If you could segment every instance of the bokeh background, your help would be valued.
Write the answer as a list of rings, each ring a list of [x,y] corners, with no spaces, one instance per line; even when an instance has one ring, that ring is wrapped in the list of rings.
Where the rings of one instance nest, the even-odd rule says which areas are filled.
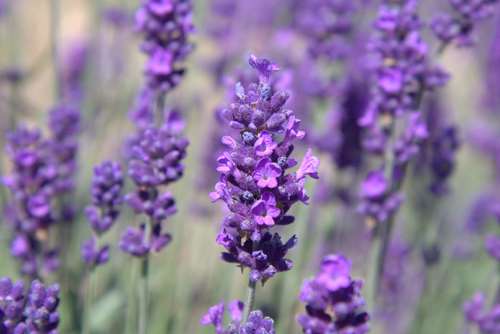
[[[0,123],[3,148],[5,132],[22,122],[44,128],[49,108],[55,103],[54,62],[79,43],[89,45],[89,62],[84,81],[83,127],[80,143],[77,192],[74,199],[79,213],[70,249],[64,257],[65,265],[72,269],[63,279],[61,333],[77,333],[81,315],[74,301],[82,302],[86,279],[79,253],[80,243],[91,233],[81,212],[89,199],[89,186],[93,165],[107,159],[122,159],[122,142],[133,132],[127,114],[141,85],[144,57],[138,50],[140,39],[129,24],[112,24],[102,14],[112,6],[132,15],[139,1],[61,0],[56,58],[52,53],[51,25],[54,19],[49,0],[12,0],[8,15],[0,18],[0,69],[15,68],[24,72],[23,80],[13,82],[0,81]],[[231,53],[235,62],[227,67],[227,72],[246,65],[246,57],[251,53],[273,57],[279,64],[284,55],[305,53],[304,42],[277,43],[275,38],[287,16],[293,13],[292,1],[268,0],[258,9],[238,13],[238,37],[231,45],[219,45],[208,32],[218,18],[212,15],[209,0],[195,0],[194,5],[196,32],[193,37],[196,48],[187,63],[188,73],[183,82],[167,100],[167,105],[178,106],[187,119],[187,135],[190,141],[185,175],[171,190],[177,199],[179,212],[168,221],[168,229],[175,239],[164,252],[153,257],[151,267],[152,299],[150,333],[211,333],[213,329],[200,327],[199,319],[209,306],[223,300],[244,299],[246,292],[246,277],[235,266],[221,262],[219,256],[221,249],[214,241],[222,214],[219,204],[210,204],[207,190],[200,186],[200,179],[209,178],[215,165],[207,165],[203,159],[214,123],[214,109],[225,100],[225,89],[215,83],[212,64],[225,53]],[[490,161],[476,150],[468,139],[468,133],[478,120],[485,119],[481,101],[488,88],[485,84],[485,63],[495,25],[497,18],[487,22],[480,32],[479,45],[470,49],[449,48],[439,60],[453,76],[440,98],[449,117],[459,125],[462,144],[457,157],[456,169],[451,181],[451,192],[439,204],[431,216],[413,209],[410,200],[398,216],[396,235],[401,244],[413,239],[423,225],[434,224],[440,252],[439,264],[423,270],[422,250],[416,247],[407,253],[394,274],[399,278],[397,298],[390,300],[372,326],[374,333],[460,333],[463,327],[462,303],[479,289],[493,294],[498,284],[497,266],[483,251],[482,235],[467,231],[466,224],[474,201],[493,182]],[[298,234],[300,244],[290,253],[295,265],[290,272],[282,273],[257,291],[257,306],[276,321],[278,333],[300,333],[295,317],[303,309],[297,298],[302,281],[316,272],[321,256],[331,252],[341,252],[353,259],[354,277],[366,278],[370,256],[370,233],[362,218],[333,202],[314,201],[318,186],[311,184],[308,190],[313,198],[311,205],[295,207],[296,223],[283,229],[283,235]],[[120,252],[116,246],[121,232],[135,217],[127,209],[107,238],[114,245],[111,263],[97,271],[91,319],[92,333],[134,333],[136,318],[136,285],[139,269],[137,261]],[[0,276],[19,277],[15,263],[8,254],[9,233],[2,222],[0,226]],[[333,183],[336,173],[328,155],[317,151],[321,159],[321,183]],[[283,14],[270,25],[262,24],[267,6],[281,8]],[[421,180],[413,178],[404,186],[409,199]],[[11,167],[5,154],[0,154],[2,173]],[[376,17],[376,11],[367,9],[365,18],[368,22]],[[320,127],[324,108],[318,105],[316,118]],[[2,189],[2,200],[7,194]]]

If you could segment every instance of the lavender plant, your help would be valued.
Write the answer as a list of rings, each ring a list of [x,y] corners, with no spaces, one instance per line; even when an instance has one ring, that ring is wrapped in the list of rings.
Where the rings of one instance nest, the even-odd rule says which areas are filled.
[[[293,142],[304,137],[305,133],[299,128],[300,122],[290,110],[284,108],[289,95],[282,91],[274,91],[269,82],[271,75],[279,68],[272,61],[251,55],[249,61],[250,66],[256,70],[259,75],[259,81],[243,86],[240,82],[235,86],[236,99],[222,114],[234,134],[222,137],[222,143],[228,148],[218,159],[217,169],[221,176],[210,196],[214,201],[222,200],[230,212],[223,220],[216,242],[225,248],[221,258],[225,261],[236,264],[242,268],[249,268],[249,292],[244,321],[248,319],[253,307],[257,282],[265,282],[279,272],[288,271],[292,266],[292,261],[286,258],[287,253],[296,243],[295,235],[283,244],[280,234],[270,232],[274,226],[291,224],[295,218],[287,213],[296,202],[306,203],[308,198],[304,190],[304,183],[307,175],[317,179],[319,162],[309,150],[295,173],[287,173],[287,169],[294,167],[298,162],[292,157],[293,149]]]
[[[193,46],[188,39],[193,30],[191,0],[158,1],[154,0],[144,0],[136,13],[136,26],[144,38],[141,49],[148,57],[144,71],[146,83],[140,93],[137,108],[131,112],[132,121],[138,125],[136,133],[127,144],[128,173],[137,188],[126,196],[126,202],[136,213],[144,215],[149,221],[140,224],[139,228],[128,227],[121,237],[120,247],[124,252],[141,259],[141,275],[139,293],[139,310],[138,333],[146,333],[148,321],[148,287],[149,253],[161,251],[171,240],[170,234],[164,231],[163,222],[176,211],[175,202],[172,195],[163,188],[178,180],[183,174],[184,167],[181,161],[185,157],[188,141],[181,136],[183,121],[177,112],[165,109],[165,95],[179,84],[185,72],[183,61],[192,50]]]
[[[375,77],[375,89],[368,109],[360,120],[360,124],[366,127],[365,147],[369,151],[382,156],[382,165],[377,169],[369,173],[362,186],[360,211],[367,217],[375,227],[376,240],[380,241],[379,250],[374,252],[373,290],[377,291],[385,260],[388,242],[390,237],[395,214],[402,200],[399,192],[403,184],[409,162],[417,153],[429,135],[421,110],[421,103],[425,94],[444,84],[447,80],[447,75],[440,69],[430,65],[428,58],[428,47],[421,37],[422,24],[417,13],[418,1],[403,1],[394,3],[387,2],[381,5],[375,27],[377,32],[371,40],[369,46],[376,56]]]

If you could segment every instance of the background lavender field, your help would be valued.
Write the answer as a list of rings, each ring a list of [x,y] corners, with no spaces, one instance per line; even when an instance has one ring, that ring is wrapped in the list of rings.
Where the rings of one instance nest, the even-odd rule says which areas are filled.
[[[141,36],[134,29],[133,15],[139,4],[139,0],[60,0],[59,16],[54,16],[53,1],[1,0],[9,5],[0,19],[0,144],[5,147],[5,134],[21,123],[46,129],[48,112],[57,100],[55,68],[60,68],[72,50],[84,47],[86,51],[75,54],[85,59],[82,87],[81,124],[75,193],[69,199],[75,205],[77,214],[71,226],[73,236],[61,258],[63,269],[47,277],[49,283],[57,281],[61,284],[60,333],[80,333],[84,296],[91,293],[93,302],[90,317],[90,333],[136,333],[138,305],[136,293],[140,268],[139,262],[118,249],[119,239],[128,224],[138,218],[125,206],[113,229],[104,238],[112,245],[110,262],[96,270],[93,276],[93,291],[87,291],[88,272],[80,257],[80,243],[89,237],[90,229],[83,212],[88,203],[93,166],[108,159],[124,162],[123,143],[135,130],[128,116],[143,82],[144,55],[139,51]],[[500,29],[499,6],[492,17],[479,23],[475,33],[477,44],[462,49],[451,44],[436,61],[452,76],[449,83],[436,94],[448,121],[457,125],[460,143],[446,195],[436,196],[426,189],[427,176],[418,173],[426,167],[413,160],[403,190],[405,201],[398,212],[382,284],[382,296],[376,308],[368,298],[371,333],[466,333],[462,304],[480,290],[493,299],[500,282],[498,263],[484,250],[484,235],[498,231],[498,226],[487,218],[487,208],[477,208],[478,198],[498,198],[493,152],[483,151],[478,143],[478,124],[487,124],[499,134],[498,110],[487,110],[483,99],[499,87],[487,82],[487,75],[500,74],[500,68],[488,64],[495,41],[495,31]],[[194,0],[194,31],[191,39],[196,47],[186,61],[187,72],[181,84],[168,94],[166,105],[178,106],[186,121],[185,133],[190,142],[187,152],[184,177],[168,188],[176,198],[178,213],[168,219],[166,226],[173,239],[166,249],[151,257],[149,280],[151,293],[148,333],[214,333],[213,329],[201,326],[198,321],[210,306],[224,300],[245,299],[248,279],[237,266],[220,261],[221,248],[214,240],[225,213],[219,203],[212,204],[208,195],[217,180],[215,156],[210,154],[217,125],[214,115],[217,106],[228,104],[225,84],[217,83],[218,68],[229,77],[246,67],[250,53],[273,59],[284,71],[292,69],[299,97],[307,96],[298,67],[303,64],[307,73],[307,35],[294,30],[293,19],[298,13],[301,1],[285,0],[250,1],[236,0],[240,10],[224,19],[211,6],[218,0]],[[309,145],[320,160],[320,181],[306,183],[311,204],[293,206],[294,224],[276,228],[285,238],[296,234],[300,240],[288,256],[295,264],[290,271],[278,274],[257,291],[256,307],[275,320],[276,333],[302,333],[295,318],[305,308],[298,298],[302,282],[317,272],[322,256],[331,253],[342,253],[352,261],[353,277],[368,280],[373,258],[369,225],[358,211],[358,188],[367,171],[340,171],[328,150],[312,141],[296,147],[300,159]],[[320,100],[306,111],[294,110],[299,115],[309,111],[309,138],[326,133],[319,141],[325,146],[337,134],[328,128],[328,113],[331,101]],[[0,275],[20,279],[17,263],[9,256],[10,228],[0,219]],[[361,1],[356,24],[363,29],[356,43],[365,45],[377,17],[378,1]],[[447,1],[420,1],[419,13],[425,22],[438,8],[447,8]],[[333,185],[344,184],[353,198],[350,204],[341,201],[338,196],[327,196]],[[0,155],[2,175],[8,175],[13,167],[3,149]],[[422,35],[433,48],[439,43],[426,27]],[[1,200],[4,205],[9,197],[7,187],[1,187]],[[228,31],[223,39],[214,32],[221,26]],[[292,108],[304,106],[292,94]],[[8,75],[11,70],[21,71],[20,80]],[[370,81],[370,71],[361,72],[362,80]],[[363,52],[347,56],[361,62]],[[326,71],[345,72],[321,63]],[[53,23],[59,19],[56,42]],[[470,228],[484,221],[487,227]],[[229,65],[219,63],[220,59],[228,59]],[[58,51],[53,55],[54,42]]]

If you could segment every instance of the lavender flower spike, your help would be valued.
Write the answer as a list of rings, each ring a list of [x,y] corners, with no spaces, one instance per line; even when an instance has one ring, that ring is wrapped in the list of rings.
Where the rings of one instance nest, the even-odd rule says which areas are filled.
[[[183,127],[183,123],[178,113],[172,111],[165,123],[159,128],[152,125],[139,129],[137,135],[130,141],[128,174],[136,186],[135,191],[126,195],[125,201],[136,213],[145,215],[151,223],[150,230],[143,222],[138,228],[130,227],[124,232],[120,241],[120,248],[125,252],[137,257],[142,257],[151,252],[159,252],[170,242],[171,236],[163,231],[163,222],[176,212],[175,200],[169,192],[164,191],[163,187],[180,179],[184,171],[184,166],[182,162],[186,155],[186,149],[189,143],[181,134]]]
[[[92,204],[86,207],[85,214],[95,235],[82,244],[81,252],[83,261],[93,266],[102,264],[107,262],[109,258],[109,246],[98,247],[97,243],[98,237],[110,229],[118,217],[122,202],[123,174],[121,166],[115,162],[107,161],[94,168],[94,175],[91,188],[92,200]]]
[[[136,14],[136,24],[137,28],[144,36],[144,41],[142,45],[142,50],[147,54],[149,58],[147,62],[145,73],[147,78],[148,87],[153,90],[166,93],[178,85],[185,72],[182,62],[189,54],[193,50],[193,46],[189,41],[189,37],[194,29],[192,21],[192,7],[191,0],[143,0],[141,6]]]
[[[433,31],[438,38],[445,45],[454,42],[461,47],[470,46],[474,44],[474,39],[472,35],[476,29],[477,24],[493,15],[495,10],[495,6],[498,5],[498,0],[448,0],[453,10],[453,14],[443,13],[433,18],[431,26]]]
[[[362,309],[365,303],[361,294],[362,282],[358,280],[353,280],[350,276],[351,264],[345,257],[338,255],[328,255],[322,261],[319,273],[312,279],[305,281],[301,290],[300,299],[306,306],[306,314],[299,315],[297,319],[305,334],[327,334],[331,333],[354,334],[363,334],[369,331],[368,325],[369,315]]]
[[[244,304],[240,301],[232,301],[228,306],[231,322],[226,326],[223,324],[225,309],[224,303],[222,303],[212,306],[200,321],[202,325],[213,325],[217,334],[275,334],[274,322],[270,317],[265,317],[260,310],[252,311],[247,320],[242,323],[242,319]]]
[[[51,272],[57,269],[57,251],[49,247],[48,240],[49,230],[56,221],[55,204],[55,197],[59,189],[58,184],[58,164],[54,161],[50,142],[43,138],[39,130],[19,129],[7,135],[7,151],[13,165],[12,174],[2,179],[3,183],[10,191],[11,199],[6,206],[5,216],[9,227],[12,231],[11,247],[11,254],[21,263],[21,274],[35,278],[40,276],[42,272],[47,271]]]
[[[210,195],[213,201],[222,200],[230,212],[223,221],[216,241],[226,249],[222,256],[223,260],[250,269],[250,282],[264,282],[279,272],[286,271],[292,267],[292,262],[284,257],[296,243],[295,235],[283,244],[279,234],[270,232],[275,225],[286,225],[294,222],[294,217],[286,213],[297,202],[307,203],[308,198],[304,190],[304,184],[307,177],[317,178],[319,162],[309,150],[295,174],[287,171],[298,164],[292,156],[294,148],[293,143],[306,135],[300,128],[300,122],[291,110],[285,108],[289,95],[282,91],[276,91],[269,83],[270,75],[279,68],[269,60],[251,56],[249,63],[259,74],[260,80],[249,84],[245,87],[239,82],[235,88],[235,100],[222,113],[232,133],[221,139],[227,150],[217,158],[220,180]]]

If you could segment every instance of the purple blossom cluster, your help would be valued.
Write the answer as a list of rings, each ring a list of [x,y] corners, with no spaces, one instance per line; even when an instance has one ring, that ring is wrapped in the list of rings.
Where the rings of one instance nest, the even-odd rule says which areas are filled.
[[[182,63],[190,52],[193,50],[193,45],[189,42],[189,38],[194,29],[192,22],[192,7],[191,0],[143,0],[141,6],[136,14],[136,24],[137,28],[144,36],[144,41],[142,44],[142,51],[146,53],[148,57],[145,73],[147,80],[148,88],[152,90],[165,93],[176,87],[179,83],[184,74],[185,70]]]
[[[11,192],[11,198],[7,205],[5,215],[13,234],[10,249],[12,256],[20,262],[22,274],[33,277],[38,277],[42,271],[54,271],[58,265],[56,250],[48,246],[49,229],[57,220],[57,214],[55,210],[55,203],[58,193],[58,165],[54,158],[50,141],[44,139],[39,131],[25,128],[21,128],[7,135],[7,152],[13,165],[12,174],[4,178],[3,182]]]
[[[258,72],[260,80],[244,87],[241,83],[236,84],[235,91],[237,97],[229,107],[223,111],[223,117],[235,134],[224,136],[221,141],[228,149],[217,158],[217,170],[220,174],[220,180],[210,195],[213,201],[222,200],[230,212],[223,221],[216,241],[227,250],[222,255],[223,260],[244,267],[250,268],[250,281],[255,282],[260,281],[264,282],[278,272],[290,270],[292,262],[285,258],[287,251],[297,243],[294,235],[284,244],[279,234],[272,234],[270,230],[274,225],[286,225],[294,222],[294,217],[286,213],[298,201],[306,203],[308,198],[304,190],[304,183],[307,176],[317,178],[319,162],[309,150],[295,173],[287,173],[287,170],[297,165],[297,161],[291,157],[294,149],[293,142],[304,137],[305,133],[299,128],[300,122],[291,111],[285,108],[289,95],[282,91],[274,91],[268,80],[278,68],[275,64],[266,59],[250,56],[249,64]]]
[[[182,161],[185,157],[188,141],[180,135],[184,126],[179,114],[171,112],[162,126],[158,127],[151,125],[138,130],[136,136],[132,138],[129,144],[128,173],[136,188],[133,192],[126,195],[125,200],[134,211],[147,217],[150,223],[141,223],[139,228],[129,227],[122,236],[119,247],[125,252],[138,257],[146,256],[150,251],[159,252],[172,240],[170,234],[164,232],[162,224],[165,220],[176,212],[175,201],[171,193],[164,191],[164,187],[180,179],[185,171]]]
[[[92,197],[91,204],[85,208],[85,214],[93,232],[93,236],[82,244],[81,251],[82,258],[87,265],[96,266],[109,262],[109,245],[99,246],[97,244],[100,236],[106,232],[112,227],[119,215],[122,202],[122,192],[124,181],[122,169],[119,163],[110,161],[106,161],[94,168],[94,174],[91,186],[91,193]]]
[[[411,0],[406,0],[399,3],[385,3],[380,8],[378,19],[375,23],[375,28],[377,32],[370,41],[369,46],[375,57],[375,65],[376,87],[367,111],[360,121],[365,126],[373,127],[377,125],[377,118],[382,116],[382,122],[386,126],[390,123],[392,118],[418,110],[423,94],[446,83],[448,75],[438,68],[430,66],[427,59],[428,52],[428,45],[422,40],[421,33],[422,24],[416,12],[417,1]]]
[[[80,131],[80,113],[77,108],[66,104],[60,104],[53,108],[49,114],[49,123],[51,147],[55,159],[56,159],[58,171],[57,170],[58,177],[55,186],[57,191],[61,193],[71,193],[75,187],[75,177],[77,166],[78,140],[78,135]]]
[[[257,310],[250,312],[247,320],[243,322],[242,321],[244,305],[242,301],[234,301],[228,304],[228,309],[230,316],[230,323],[226,326],[224,326],[224,320],[225,308],[224,303],[217,304],[209,308],[208,312],[201,318],[201,324],[206,326],[211,325],[215,327],[216,334],[275,334],[274,322],[270,317],[265,317],[261,311]]]
[[[354,18],[356,10],[359,5],[356,1],[346,0],[339,0],[335,1],[325,0],[306,0],[300,2],[295,12],[295,18],[299,31],[307,38],[309,54],[314,58],[322,58],[330,61],[345,57],[349,52],[349,48],[351,44],[347,42],[354,29]]]
[[[473,34],[477,28],[477,25],[494,14],[498,0],[448,0],[453,13],[441,13],[434,18],[431,25],[432,30],[438,39],[445,45],[452,43],[456,43],[459,47],[473,46],[475,42]]]
[[[397,193],[405,177],[408,164],[418,153],[430,137],[425,117],[420,110],[424,94],[445,84],[449,76],[438,68],[431,66],[428,61],[428,45],[422,40],[421,33],[422,24],[416,12],[418,1],[407,0],[402,2],[392,3],[388,2],[381,5],[375,27],[377,32],[371,40],[369,46],[375,57],[375,86],[370,103],[365,113],[359,121],[366,129],[363,145],[368,151],[384,156],[384,167],[369,174],[362,187],[361,211],[377,221],[389,219],[396,211],[402,199]],[[397,121],[403,126],[397,131]],[[381,169],[386,170],[383,176]],[[386,159],[391,155],[393,159]]]
[[[369,172],[362,184],[360,193],[361,201],[358,210],[366,217],[372,220],[374,223],[387,221],[399,208],[404,198],[400,194],[391,192],[390,184],[385,176],[383,171],[378,170]]]
[[[494,334],[500,332],[500,305],[494,305],[490,310],[486,311],[484,310],[486,306],[486,300],[485,296],[481,293],[477,293],[469,300],[464,304],[464,312],[466,320],[471,324],[474,324],[478,329],[480,334]]]
[[[49,286],[45,286],[40,282],[36,280],[32,282],[30,288],[26,291],[22,282],[17,282],[13,283],[9,278],[2,278],[0,281],[0,332],[7,334],[27,334],[29,333],[58,334],[57,328],[59,324],[59,314],[57,309],[59,304],[59,286],[56,284]]]
[[[305,281],[300,292],[300,299],[306,306],[306,313],[299,315],[297,319],[305,334],[325,334],[329,333],[350,334],[363,334],[369,332],[368,322],[369,316],[363,309],[365,303],[361,294],[362,282],[358,280],[353,280],[350,275],[351,268],[351,264],[345,257],[338,255],[328,255],[322,260],[320,270],[316,276],[312,279]]]

